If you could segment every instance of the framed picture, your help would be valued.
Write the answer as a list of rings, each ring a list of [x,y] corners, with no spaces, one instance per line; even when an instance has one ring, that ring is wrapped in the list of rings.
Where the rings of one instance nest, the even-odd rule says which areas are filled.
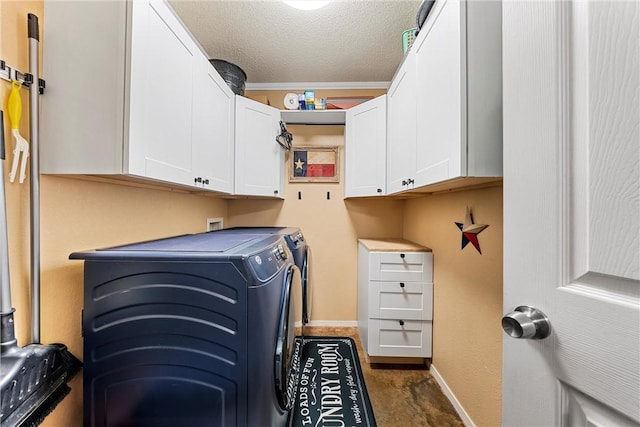
[[[335,146],[330,147],[312,146],[293,146],[289,159],[289,182],[339,182],[339,147]]]

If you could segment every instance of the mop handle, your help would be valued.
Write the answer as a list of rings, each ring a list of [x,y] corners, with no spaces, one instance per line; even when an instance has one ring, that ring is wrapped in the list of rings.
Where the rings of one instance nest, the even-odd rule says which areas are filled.
[[[0,160],[5,160],[5,142],[4,127],[4,123],[3,112],[4,111],[0,110],[0,131],[1,129],[0,138]]]
[[[10,285],[9,264],[8,237],[7,233],[8,229],[7,224],[5,195],[4,174],[5,144],[5,136],[3,112],[4,111],[0,110],[0,200],[0,224],[2,237],[0,239],[0,314],[5,315],[12,312],[11,292]]]
[[[39,41],[38,18],[35,14],[28,13],[29,68],[29,72],[33,77],[33,83],[30,87],[30,112],[31,172],[30,176],[31,214],[30,228],[31,232],[31,304],[32,330],[31,343],[40,343],[40,317],[41,313],[40,306],[41,291],[40,280],[40,184],[39,161],[39,53],[38,45]]]

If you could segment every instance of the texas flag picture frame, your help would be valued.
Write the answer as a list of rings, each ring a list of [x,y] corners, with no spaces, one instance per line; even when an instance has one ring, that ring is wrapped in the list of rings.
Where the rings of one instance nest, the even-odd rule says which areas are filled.
[[[339,147],[335,146],[293,146],[289,159],[289,182],[339,182]]]

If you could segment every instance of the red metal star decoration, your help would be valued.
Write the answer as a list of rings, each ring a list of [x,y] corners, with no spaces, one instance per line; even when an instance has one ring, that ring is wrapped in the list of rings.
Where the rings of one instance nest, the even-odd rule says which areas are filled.
[[[466,217],[464,223],[455,222],[456,226],[459,228],[462,233],[462,240],[461,249],[464,249],[469,242],[473,243],[472,244],[480,254],[482,253],[480,247],[478,239],[478,235],[485,229],[490,225],[482,224],[474,224],[472,215],[470,207],[467,207]]]

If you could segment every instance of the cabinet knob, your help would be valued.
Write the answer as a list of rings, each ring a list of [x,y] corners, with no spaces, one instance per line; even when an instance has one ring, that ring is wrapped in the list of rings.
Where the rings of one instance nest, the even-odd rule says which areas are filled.
[[[200,183],[202,182],[202,178],[200,177],[196,177],[195,179],[194,177],[194,182],[196,183]]]
[[[415,184],[413,183],[415,182],[414,179],[411,179],[411,178],[407,180],[407,185]]]
[[[404,326],[405,323],[404,320],[399,320],[399,322],[400,326]]]
[[[405,287],[405,283],[401,282],[399,283],[401,288],[404,288]]]
[[[403,260],[405,258],[405,254],[404,253],[400,253],[400,256]]]
[[[382,193],[382,189],[380,188],[378,188],[377,191],[377,193]]]
[[[278,190],[274,190],[274,194],[276,195],[280,192]]]
[[[408,181],[406,180],[402,180],[402,184],[403,186],[408,185]]]
[[[208,185],[209,183],[209,179],[204,179],[203,182],[203,184]]]

